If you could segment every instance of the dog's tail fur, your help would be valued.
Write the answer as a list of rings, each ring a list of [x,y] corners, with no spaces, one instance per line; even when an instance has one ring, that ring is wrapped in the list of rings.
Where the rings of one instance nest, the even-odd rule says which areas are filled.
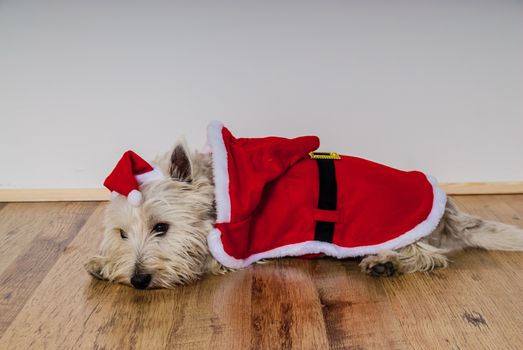
[[[460,249],[471,247],[481,248],[489,250],[523,251],[523,229],[514,226],[492,221],[485,220],[475,216],[460,211],[453,202],[449,198],[446,208],[444,217],[440,226],[439,247],[451,250]]]

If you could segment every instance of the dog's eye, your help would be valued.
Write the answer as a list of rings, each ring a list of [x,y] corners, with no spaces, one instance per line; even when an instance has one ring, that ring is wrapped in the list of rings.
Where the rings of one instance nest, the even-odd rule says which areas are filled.
[[[120,235],[123,240],[126,240],[128,237],[127,233],[122,229],[119,229]]]
[[[156,234],[156,236],[161,236],[165,235],[169,228],[169,224],[165,223],[158,223],[153,227],[152,232]]]

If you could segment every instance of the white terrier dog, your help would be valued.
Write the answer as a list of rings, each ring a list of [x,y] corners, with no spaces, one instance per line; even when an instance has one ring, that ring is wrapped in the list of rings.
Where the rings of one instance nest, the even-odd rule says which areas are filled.
[[[99,255],[93,257],[85,264],[87,271],[97,278],[125,284],[141,289],[152,288],[168,288],[196,281],[206,273],[219,274],[234,270],[235,266],[225,266],[214,257],[208,243],[208,237],[217,224],[215,181],[213,170],[214,153],[189,151],[184,141],[180,142],[168,153],[156,159],[153,163],[165,176],[143,184],[139,188],[144,202],[138,206],[131,206],[125,196],[117,196],[107,206],[105,216],[105,230]],[[450,199],[441,208],[442,215],[430,233],[415,241],[393,249],[383,249],[362,258],[360,265],[363,272],[375,276],[388,276],[419,271],[429,271],[437,267],[446,267],[448,263],[447,253],[471,247],[493,250],[523,251],[523,230],[505,224],[489,221],[461,212]]]

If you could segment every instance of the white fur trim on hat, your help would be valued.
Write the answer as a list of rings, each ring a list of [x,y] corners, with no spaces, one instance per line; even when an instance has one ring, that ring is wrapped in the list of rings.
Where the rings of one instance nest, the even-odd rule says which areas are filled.
[[[132,190],[127,196],[128,201],[133,207],[137,207],[141,204],[143,200],[143,196],[140,191],[136,190]]]
[[[165,177],[159,168],[155,167],[154,166],[153,170],[142,174],[138,174],[134,176],[139,185],[141,184],[150,182],[156,180],[162,179]]]

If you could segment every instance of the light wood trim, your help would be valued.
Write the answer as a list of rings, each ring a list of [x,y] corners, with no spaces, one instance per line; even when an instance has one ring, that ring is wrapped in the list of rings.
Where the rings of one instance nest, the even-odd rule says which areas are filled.
[[[442,183],[441,186],[448,194],[454,195],[489,194],[518,194],[523,193],[523,182],[467,182],[465,183]]]
[[[0,189],[0,202],[42,202],[47,201],[51,202],[58,201],[104,201],[109,199],[110,195],[109,191],[103,188],[96,188],[78,189],[69,188],[63,189]]]
[[[108,200],[110,196],[109,191],[103,188],[89,188],[85,189],[0,189],[0,202],[23,202],[68,201],[104,201]],[[514,194],[523,193],[523,182],[469,182],[465,183],[441,183],[441,187],[445,190],[447,194],[454,195],[489,194]]]

